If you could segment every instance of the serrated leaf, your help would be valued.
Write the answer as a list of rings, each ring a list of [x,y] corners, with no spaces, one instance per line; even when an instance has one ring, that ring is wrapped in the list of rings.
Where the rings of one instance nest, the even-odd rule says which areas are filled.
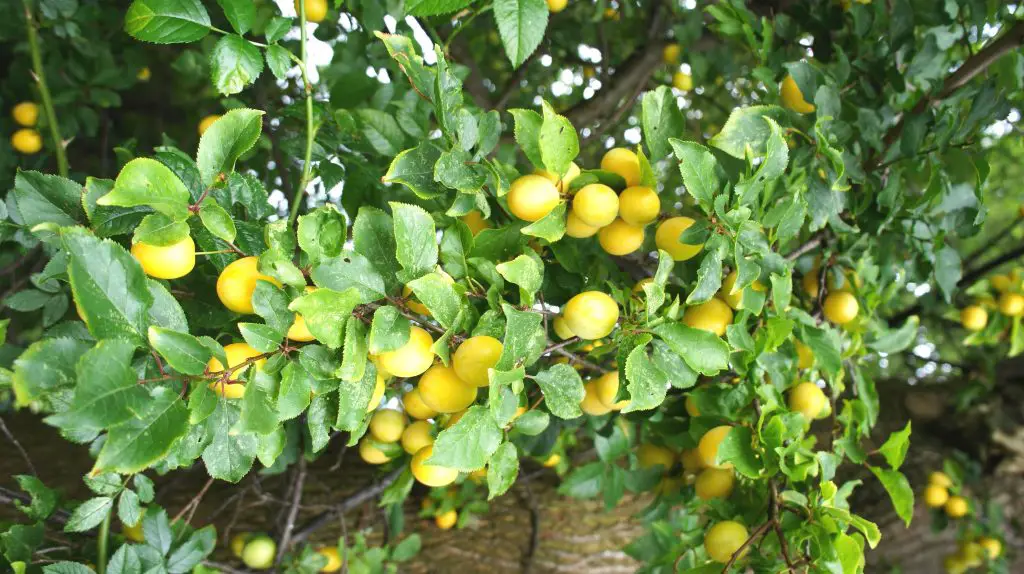
[[[148,338],[150,345],[176,370],[187,375],[199,375],[203,374],[212,355],[209,349],[195,337],[189,334],[151,326],[148,331]]]
[[[685,132],[685,122],[675,97],[670,87],[666,86],[661,86],[644,94],[641,106],[641,123],[645,142],[651,155],[651,160],[655,162],[667,156],[672,150],[669,137]]]
[[[540,134],[544,118],[538,113],[532,110],[522,109],[509,109],[514,119],[514,137],[519,147],[530,161],[536,168],[543,169],[544,165],[540,149]]]
[[[536,49],[543,38],[548,19],[548,8],[545,0],[496,0],[493,5],[494,14],[502,41],[507,55],[514,68],[519,68]]]
[[[670,373],[664,372],[657,363],[648,356],[645,344],[636,346],[629,354],[625,366],[625,374],[630,402],[622,411],[624,413],[654,409],[663,403],[667,392]]]
[[[519,471],[519,460],[517,448],[512,442],[503,442],[491,457],[487,467],[488,501],[505,493],[514,483]]]
[[[211,23],[207,12],[199,0],[135,0],[129,7],[125,16],[125,31],[135,39],[147,42],[162,44],[194,42],[206,36],[211,28]]]
[[[256,5],[250,0],[216,0],[224,12],[233,29],[240,35],[244,35],[251,29],[256,16]]]
[[[889,495],[898,516],[909,526],[913,516],[914,502],[914,493],[905,475],[897,471],[871,466],[870,470],[879,480]]]
[[[210,418],[209,428],[213,438],[203,451],[202,458],[210,477],[231,482],[238,482],[248,473],[254,463],[258,440],[255,434],[247,432],[232,432],[240,417],[240,406],[233,401],[218,401],[217,408]]]
[[[542,100],[543,118],[539,133],[539,149],[541,158],[546,169],[552,173],[563,174],[567,172],[572,162],[579,153],[579,140],[575,129],[568,119],[556,113],[547,101]]]
[[[305,294],[294,300],[288,307],[292,311],[301,314],[310,332],[318,341],[331,348],[341,347],[343,326],[360,299],[358,291],[354,288],[339,292],[325,288],[321,288]]]
[[[237,232],[234,222],[230,215],[212,199],[208,199],[202,203],[199,213],[200,219],[207,230],[215,236],[225,241],[230,243],[235,240]]]
[[[254,82],[259,76],[263,68],[263,58],[258,48],[242,37],[237,35],[226,35],[216,43],[210,55],[210,67],[213,84],[220,94],[226,96],[236,94]]]
[[[769,118],[779,123],[786,123],[786,111],[776,106],[758,105],[738,108],[733,111],[720,132],[710,140],[709,144],[738,159],[745,159],[748,149],[753,156],[765,156],[768,141],[771,136],[771,128],[764,118]]]
[[[565,235],[566,219],[566,214],[568,207],[568,203],[563,201],[558,203],[549,213],[539,220],[527,226],[522,228],[521,232],[526,235],[542,238],[549,242],[553,243],[561,239]]]
[[[97,200],[97,205],[127,207],[147,206],[175,221],[184,220],[188,215],[188,208],[191,196],[188,190],[179,178],[161,162],[147,158],[137,158],[127,163],[120,171],[110,192]]]
[[[106,470],[127,474],[136,473],[154,464],[167,453],[174,441],[184,434],[188,427],[188,412],[176,391],[166,387],[154,387],[151,392],[146,404],[146,408],[127,421],[110,429],[93,469],[93,475]]]
[[[692,328],[676,321],[659,325],[653,329],[654,334],[661,338],[674,352],[681,356],[688,366],[699,373],[710,376],[728,368],[729,362],[729,345],[713,333],[699,329]]]
[[[438,249],[434,221],[428,212],[417,206],[395,202],[389,202],[392,209],[396,249],[395,256],[402,267],[404,276],[408,279],[419,277],[433,271],[438,259]]]
[[[409,319],[403,316],[397,308],[390,306],[384,306],[377,309],[374,313],[369,334],[369,352],[375,354],[395,350],[406,344],[409,338],[411,325]]]
[[[239,108],[227,112],[209,126],[200,139],[197,155],[197,163],[203,185],[212,186],[222,173],[225,177],[233,171],[238,158],[254,146],[262,132],[262,119],[264,111],[246,108]]]
[[[19,171],[15,174],[14,185],[7,200],[13,202],[25,225],[30,228],[43,223],[50,223],[62,226],[74,225],[79,221],[84,221],[81,198],[81,186],[71,180],[54,175],[31,171]]]
[[[571,366],[567,364],[557,364],[548,369],[539,372],[533,377],[543,393],[546,407],[553,415],[565,419],[573,419],[583,415],[579,405],[585,397],[585,391],[582,380],[578,372]]]
[[[453,425],[439,434],[433,448],[432,456],[427,460],[427,464],[437,465],[469,472],[483,467],[500,446],[503,435],[491,412],[487,407],[477,405],[469,408],[461,418]]]
[[[64,532],[85,532],[99,525],[111,511],[113,506],[113,500],[111,497],[104,496],[100,497],[95,497],[87,500],[75,508],[64,527]]]

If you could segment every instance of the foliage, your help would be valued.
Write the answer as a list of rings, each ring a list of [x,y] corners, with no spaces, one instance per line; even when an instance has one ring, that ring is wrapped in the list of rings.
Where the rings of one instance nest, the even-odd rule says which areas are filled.
[[[154,505],[147,472],[165,474],[202,464],[213,479],[238,483],[251,472],[281,473],[301,458],[316,459],[333,439],[399,476],[382,494],[382,504],[399,514],[416,478],[433,489],[422,516],[436,517],[457,509],[459,527],[507,491],[531,460],[556,468],[564,495],[599,499],[613,508],[627,493],[653,493],[642,518],[650,528],[626,549],[651,572],[725,570],[740,561],[756,571],[862,572],[881,531],[849,505],[862,480],[851,469],[866,468],[909,524],[915,498],[902,467],[910,440],[910,426],[883,438],[872,434],[884,405],[875,384],[887,363],[948,335],[949,306],[988,287],[982,280],[991,271],[971,256],[972,238],[984,232],[990,146],[984,133],[1020,101],[1022,24],[1007,5],[951,0],[940,11],[927,2],[800,2],[800,10],[725,0],[694,10],[675,2],[572,2],[563,13],[540,0],[334,1],[328,20],[309,26],[309,2],[294,17],[291,3],[134,0],[125,11],[76,2],[27,2],[24,14],[0,24],[4,50],[24,54],[22,31],[39,29],[30,56],[12,59],[9,76],[41,81],[4,86],[2,102],[40,99],[46,153],[18,155],[0,148],[0,180],[10,189],[0,209],[2,246],[16,278],[4,298],[11,341],[5,348],[0,390],[17,406],[42,414],[67,440],[88,445],[96,464],[85,480],[96,496],[68,510],[68,533],[98,530],[97,567],[122,573],[164,563],[167,572],[187,572],[213,550],[213,527],[196,530]],[[32,522],[3,533],[4,561],[30,563],[57,500],[31,477],[19,478],[32,500],[24,509]],[[631,223],[620,201],[599,226],[583,190],[648,187],[660,207],[645,222]],[[388,548],[341,540],[355,571],[392,571],[418,551],[418,537]],[[994,357],[1024,350],[1019,308],[957,343],[984,343]],[[732,520],[748,527],[725,565],[712,562],[702,538],[711,525]],[[500,342],[500,351],[482,360],[483,386],[466,386],[458,350],[479,336]],[[415,419],[428,419],[430,451],[393,438],[394,418],[380,414],[401,405]],[[127,527],[142,519],[144,543],[105,546],[114,514]],[[309,547],[284,548],[289,571],[316,571],[324,560]],[[729,474],[729,491],[715,497],[696,496],[714,468]],[[48,174],[54,152],[67,150],[74,171]],[[570,300],[585,291],[604,295],[572,317]],[[689,74],[697,89],[666,86],[676,72]],[[600,331],[587,338],[558,331],[560,323]],[[592,445],[598,460],[578,464],[571,455]],[[685,61],[663,63],[666,46],[679,46]],[[428,415],[415,414],[408,393],[415,389]],[[155,119],[152,101],[175,111]],[[312,45],[332,58],[315,66]]]

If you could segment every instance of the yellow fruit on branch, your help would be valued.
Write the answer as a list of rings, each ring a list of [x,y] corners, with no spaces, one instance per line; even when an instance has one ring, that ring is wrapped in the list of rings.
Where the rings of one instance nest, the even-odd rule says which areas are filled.
[[[716,498],[727,498],[731,493],[733,489],[735,481],[734,471],[731,469],[722,469],[708,468],[703,470],[698,474],[694,485],[697,497],[703,500],[710,500]]]
[[[212,114],[206,116],[202,118],[198,125],[198,133],[201,137],[209,127],[213,125],[221,116],[218,114]]]
[[[327,0],[304,0],[305,12],[306,20],[309,22],[318,23],[323,21],[327,14],[328,9]],[[295,0],[295,6],[296,14],[299,14],[300,9],[299,4],[299,0]]]
[[[556,453],[552,453],[552,454],[542,462],[542,466],[549,468],[557,466],[561,462],[562,458],[560,454]]]
[[[410,468],[414,478],[422,484],[431,487],[441,487],[446,486],[454,482],[457,478],[459,473],[458,470],[437,465],[427,464],[426,461],[433,455],[433,445],[420,449],[413,457],[410,463]]]
[[[28,128],[23,128],[14,132],[11,137],[11,144],[14,150],[22,154],[29,155],[37,153],[42,149],[42,139],[40,135],[36,130]]]
[[[568,4],[568,0],[547,0],[547,4],[548,8],[551,13],[558,13],[564,10]]]
[[[602,170],[609,171],[617,174],[625,180],[627,187],[639,185],[641,178],[639,160],[636,154],[631,150],[624,148],[614,148],[606,152],[602,159],[600,165]]]
[[[419,395],[426,406],[440,413],[454,413],[467,408],[475,401],[477,394],[477,387],[466,383],[460,379],[454,369],[437,363],[421,376],[418,386]]]
[[[732,323],[733,315],[732,311],[727,304],[715,297],[705,302],[694,306],[688,307],[684,313],[682,321],[686,326],[711,332],[719,336],[723,336],[728,325]]]
[[[140,264],[146,274],[159,279],[175,279],[185,276],[194,269],[196,252],[194,240],[187,236],[183,239],[168,246],[160,246],[139,242],[132,245],[131,252],[133,256]]]
[[[619,217],[625,222],[635,226],[644,226],[654,221],[660,213],[661,202],[659,196],[653,189],[643,186],[633,186],[625,189],[619,195]]]
[[[934,471],[929,476],[928,483],[949,489],[953,486],[953,481],[949,476],[942,472],[938,471]]]
[[[611,409],[602,403],[598,397],[598,392],[593,381],[584,384],[585,395],[580,404],[581,410],[586,414],[593,416],[601,416],[610,413]]]
[[[715,561],[723,564],[728,563],[734,554],[740,550],[748,538],[748,532],[745,526],[735,521],[722,521],[712,526],[705,535],[704,546],[710,558]]]
[[[599,232],[600,228],[588,225],[581,220],[571,209],[567,216],[566,223],[566,229],[565,233],[570,237],[580,239],[590,237]]]
[[[563,315],[559,315],[552,321],[553,325],[553,329],[558,337],[563,340],[576,336],[569,327]]]
[[[569,186],[574,179],[580,175],[581,171],[577,164],[573,162],[570,166],[565,174],[561,176],[550,171],[539,169],[535,170],[534,174],[544,177],[556,185],[560,192],[564,192],[568,190]]]
[[[492,228],[490,224],[478,210],[473,210],[460,218],[467,226],[474,237],[484,230]]]
[[[381,409],[376,411],[369,421],[369,431],[372,437],[380,442],[387,443],[396,442],[401,438],[406,425],[406,420],[404,414],[396,410],[390,409]]]
[[[725,469],[733,469],[732,463],[727,462],[719,463],[717,459],[719,446],[732,429],[730,426],[723,425],[711,429],[704,434],[699,441],[697,449],[702,463],[708,468]]]
[[[320,570],[321,573],[330,573],[339,572],[343,566],[343,562],[339,554],[338,547],[322,547],[317,549],[317,553],[326,558],[327,562]]]
[[[359,441],[358,450],[360,456],[364,462],[373,465],[378,465],[383,464],[389,461],[390,457],[367,437]]]
[[[689,91],[693,89],[693,81],[691,75],[680,71],[674,73],[672,81],[674,87],[679,90],[685,92]]]
[[[438,414],[438,413],[423,402],[419,392],[418,388],[414,388],[403,396],[402,402],[406,413],[413,418],[422,420],[432,418]]]
[[[33,102],[26,101],[16,104],[12,109],[12,117],[18,125],[25,127],[34,127],[38,121],[39,111],[38,105]]]
[[[614,328],[619,318],[619,308],[615,301],[605,293],[597,291],[588,291],[579,294],[570,299],[563,308],[562,313],[567,325],[571,332],[582,339],[589,340],[600,339],[610,334]]]
[[[734,290],[738,277],[738,271],[734,270],[728,274],[723,282],[718,294],[720,298],[728,304],[732,309],[737,310],[741,308],[745,289],[740,289]],[[760,292],[764,292],[765,288],[763,284],[755,280],[750,287],[755,291]]]
[[[675,454],[668,448],[653,444],[645,443],[637,447],[636,455],[640,467],[646,469],[661,465],[663,471],[667,472],[673,467],[675,460]]]
[[[376,377],[376,381],[374,390],[366,409],[367,414],[368,413],[372,412],[378,407],[386,389],[385,379],[379,372]]]
[[[688,395],[684,403],[685,409],[689,415],[695,417],[700,416],[700,412],[692,396]]]
[[[599,234],[599,242],[603,250],[612,255],[621,256],[638,251],[644,242],[644,231],[643,227],[632,225],[618,218],[610,224],[600,229]]]
[[[416,421],[405,428],[401,436],[401,444],[404,450],[408,453],[414,455],[421,449],[434,443],[434,438],[431,432],[433,425],[426,421]]]
[[[259,535],[254,537],[247,542],[242,552],[242,562],[249,568],[257,570],[263,570],[272,568],[276,554],[276,543],[270,537],[263,535]]]
[[[241,532],[232,536],[229,544],[232,554],[236,557],[240,559],[246,543],[252,538],[253,534],[248,532]],[[141,520],[139,525],[141,531]],[[142,542],[141,538],[138,542]]]
[[[664,63],[670,65],[678,63],[681,53],[681,48],[678,44],[672,43],[673,44],[668,44],[663,48],[662,57]]]
[[[434,356],[432,349],[434,341],[428,332],[417,326],[411,326],[408,341],[402,346],[395,350],[383,352],[378,355],[378,360],[380,364],[387,372],[399,377],[413,377],[422,374],[433,364]]]
[[[697,449],[686,449],[681,453],[680,458],[683,467],[684,475],[693,475],[705,468],[703,462]]]
[[[924,499],[926,506],[933,508],[940,508],[944,506],[949,499],[949,494],[947,488],[943,486],[934,484],[929,484],[924,491]]]
[[[835,324],[842,325],[852,321],[857,315],[859,311],[859,305],[854,295],[848,292],[837,292],[828,294],[823,304],[823,313],[826,319]]]
[[[452,528],[457,522],[458,518],[458,514],[456,510],[452,509],[435,517],[435,523],[438,528],[442,530],[447,530]]]
[[[789,393],[788,404],[790,410],[801,413],[807,420],[812,420],[818,417],[828,403],[828,399],[820,388],[812,382],[804,382],[795,386]]]
[[[944,506],[946,514],[951,518],[959,518],[968,514],[969,510],[969,503],[964,497],[958,496],[951,496],[946,502]]]
[[[784,106],[800,114],[811,113],[815,111],[815,106],[806,101],[799,87],[794,79],[791,75],[787,75],[782,82],[780,89],[782,102]]]
[[[506,198],[509,209],[516,217],[525,221],[533,222],[541,219],[557,206],[560,200],[559,192],[554,183],[542,176],[536,175],[525,175],[518,178],[512,183]]]
[[[279,287],[282,285],[274,278],[258,273],[258,258],[254,256],[241,258],[227,265],[218,277],[216,288],[217,294],[224,306],[235,313],[244,314],[252,314],[254,311],[251,299],[257,284],[257,280],[267,281]]]
[[[211,358],[207,365],[209,372],[216,373],[237,367],[249,360],[262,354],[246,343],[241,342],[227,345],[223,348],[229,365],[225,368],[217,358]],[[237,382],[224,383],[218,380],[213,381],[208,385],[217,395],[228,399],[241,398],[245,393],[245,384],[237,379],[244,373],[245,368],[239,368],[231,373],[230,378]],[[261,369],[266,360],[260,359],[253,362],[256,368]]]
[[[612,410],[617,411],[628,405],[630,401],[626,399],[616,402],[614,402],[619,390],[619,375],[617,369],[606,373],[594,380],[593,384],[599,401],[605,406]]]
[[[136,78],[141,82],[148,82],[151,78],[152,74],[150,68],[146,66],[141,67],[136,74]]]
[[[799,341],[794,341],[798,357],[798,369],[808,369],[812,367],[814,363],[814,355],[810,348]]]
[[[1006,292],[1012,288],[1012,283],[1009,276],[1001,274],[997,274],[990,277],[989,281],[991,286],[996,290],[1002,292]]]
[[[962,309],[960,316],[961,325],[967,330],[976,332],[984,329],[987,324],[988,314],[986,310],[979,305],[971,305]]]
[[[472,337],[464,341],[458,348],[452,356],[452,366],[459,379],[470,385],[478,387],[484,387],[489,385],[489,376],[488,371],[496,365],[503,351],[503,344],[493,337],[484,335]]]
[[[999,309],[1002,314],[1011,317],[1017,317],[1024,314],[1024,296],[1016,293],[1005,292],[1000,297],[998,301]]]
[[[680,241],[680,237],[684,231],[694,224],[694,220],[684,216],[676,216],[663,221],[657,228],[655,236],[655,241],[658,248],[669,253],[675,261],[683,261],[691,259],[702,250],[704,244],[687,244]]]
[[[598,183],[594,183],[585,186],[577,191],[572,201],[572,212],[586,225],[599,228],[610,224],[616,218],[619,207],[619,197],[611,187]]]
[[[977,543],[984,549],[989,559],[994,560],[1001,556],[1002,552],[1002,543],[1000,540],[990,537],[983,537],[978,539]]]

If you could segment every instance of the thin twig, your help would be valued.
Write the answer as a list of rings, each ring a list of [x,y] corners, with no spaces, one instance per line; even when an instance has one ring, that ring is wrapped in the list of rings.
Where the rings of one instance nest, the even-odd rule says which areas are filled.
[[[298,466],[288,515],[284,530],[281,537],[275,564],[280,564],[291,543],[291,539],[301,502],[306,474],[306,458],[300,454],[298,462]]]
[[[24,460],[31,473],[37,477],[39,476],[38,472],[34,466],[27,452],[6,425],[2,417],[0,417],[0,432],[2,432],[16,449]]]
[[[336,506],[315,516],[299,528],[292,538],[292,543],[297,544],[302,542],[314,532],[329,522],[335,517],[356,508],[380,494],[404,471],[404,467],[399,467],[383,477],[380,481],[365,488],[348,497]]]
[[[175,515],[171,521],[172,526],[175,523],[187,512],[189,515],[185,522],[190,523],[196,509],[210,487],[214,483],[214,478],[210,477],[199,492]]]
[[[733,565],[745,552],[748,547],[756,540],[763,536],[772,525],[772,521],[770,520],[759,526],[737,550],[730,558],[723,568],[722,573],[727,574]]]

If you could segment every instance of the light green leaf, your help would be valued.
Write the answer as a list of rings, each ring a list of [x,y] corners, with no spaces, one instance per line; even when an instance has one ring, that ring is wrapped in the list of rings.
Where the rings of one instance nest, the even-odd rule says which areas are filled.
[[[199,212],[199,216],[205,228],[215,236],[229,243],[234,241],[237,233],[235,225],[233,220],[226,210],[225,210],[212,199],[208,199],[203,202]]]
[[[908,527],[913,516],[914,500],[914,493],[905,475],[897,471],[871,466],[870,470],[879,480],[889,495],[898,516],[900,516]]]
[[[258,48],[253,45],[247,40],[237,35],[226,35],[216,43],[210,55],[210,66],[213,83],[219,93],[226,96],[238,93],[251,84],[258,78],[263,68],[263,58]]]
[[[129,7],[125,16],[125,31],[135,39],[159,44],[182,43],[194,42],[206,36],[212,26],[208,14],[200,0],[135,0]]]
[[[335,258],[342,252],[347,236],[347,225],[344,217],[333,204],[329,204],[298,218],[297,235],[298,244],[308,257],[310,264],[314,265],[324,260]]]
[[[427,274],[407,284],[417,298],[430,312],[433,318],[446,329],[450,329],[454,327],[460,311],[463,305],[463,300],[450,281],[435,272]]]
[[[249,472],[255,459],[258,440],[254,433],[232,431],[240,417],[240,408],[235,401],[222,400],[218,402],[217,408],[210,420],[209,427],[213,439],[202,453],[202,459],[210,477],[234,483],[239,481]]]
[[[126,207],[147,206],[175,221],[184,220],[188,215],[188,208],[191,197],[188,190],[179,178],[161,162],[147,158],[137,158],[127,163],[120,171],[110,192],[97,200],[97,205]]]
[[[514,68],[519,68],[536,49],[543,38],[548,18],[548,8],[545,0],[495,0],[494,5],[494,14],[502,41],[507,55]]]
[[[224,12],[233,29],[240,35],[244,35],[251,29],[256,16],[256,5],[250,0],[216,0]]]
[[[674,135],[685,133],[685,122],[675,97],[670,87],[666,86],[660,86],[644,94],[641,107],[642,128],[645,141],[653,161],[657,161],[667,156],[672,151],[669,138]]]
[[[333,349],[341,346],[343,326],[360,299],[358,290],[351,288],[339,292],[326,288],[321,288],[296,298],[289,306],[290,310],[302,315],[308,328],[315,338],[325,345]]]
[[[653,332],[664,341],[676,353],[681,356],[689,367],[701,374],[710,376],[728,368],[729,360],[729,347],[727,343],[713,333],[699,329],[692,328],[677,322],[662,323],[654,328]]]
[[[505,371],[521,366],[528,366],[522,364],[529,356],[538,333],[542,331],[541,325],[542,317],[539,313],[527,311],[520,311],[507,304],[502,305],[506,320],[505,335],[503,339],[503,351],[494,369]]]
[[[767,148],[767,143],[771,135],[771,128],[764,118],[769,118],[779,123],[786,123],[786,111],[776,106],[767,106],[759,105],[734,109],[721,131],[710,140],[709,144],[738,159],[744,159],[748,150],[754,156],[764,156]]]
[[[91,474],[97,474],[104,471],[111,471],[127,474],[136,473],[158,462],[168,451],[173,443],[188,430],[188,411],[175,390],[165,387],[156,387],[151,390],[145,409],[127,421],[110,429]]]
[[[64,532],[85,532],[99,525],[111,511],[113,506],[113,498],[104,496],[102,497],[95,497],[85,501],[74,510],[64,527]]]
[[[256,143],[262,131],[262,119],[264,111],[246,108],[238,108],[225,113],[208,128],[201,137],[197,154],[197,163],[203,185],[210,186],[217,182],[221,175],[226,177],[234,170],[236,161]]]
[[[752,446],[752,432],[748,427],[736,426],[731,428],[719,446],[717,453],[717,461],[721,463],[730,462],[738,472],[750,478],[758,478],[764,465],[760,461]]]
[[[488,501],[505,493],[515,481],[519,470],[519,459],[516,446],[511,442],[504,442],[498,448],[490,459],[487,468]]]
[[[557,114],[547,101],[542,100],[543,114],[543,119],[539,133],[539,151],[545,168],[552,173],[563,174],[567,172],[572,162],[577,156],[579,152],[579,140],[575,129],[569,120],[563,116]]]
[[[667,392],[670,373],[666,373],[648,356],[645,344],[636,346],[629,354],[625,366],[625,373],[630,402],[621,412],[625,413],[653,409],[661,405],[665,398]]]
[[[566,221],[566,212],[568,208],[567,202],[563,202],[558,203],[549,213],[539,220],[527,226],[522,228],[521,232],[526,235],[542,238],[552,243],[557,241],[564,237]]]
[[[384,306],[377,309],[374,313],[369,334],[369,352],[375,354],[395,350],[406,344],[409,338],[410,328],[410,321],[400,313],[398,309],[392,306]]]
[[[151,326],[148,330],[148,339],[150,344],[175,370],[188,375],[199,375],[203,374],[212,355],[211,351],[195,337],[189,334]]]
[[[381,210],[371,207],[361,207],[354,221],[352,235],[355,251],[369,260],[380,273],[384,280],[386,291],[390,292],[398,286],[399,282],[396,276],[401,267],[396,257],[396,247],[393,222],[391,216]]]
[[[585,396],[584,386],[579,373],[571,366],[567,364],[557,364],[548,369],[538,372],[534,377],[543,394],[546,407],[553,415],[565,419],[573,419],[582,415],[582,411],[579,406]]]
[[[892,433],[883,445],[878,449],[893,470],[898,470],[904,461],[909,447],[909,442],[911,431],[911,421],[908,421],[904,429]]]
[[[359,381],[363,376],[367,362],[367,335],[365,326],[359,318],[352,316],[346,323],[342,363],[336,375],[344,381],[351,382]]]
[[[437,264],[438,256],[438,248],[434,222],[430,214],[420,207],[396,202],[389,202],[393,212],[394,234],[396,245],[396,258],[402,266],[405,280],[409,280],[432,272]]]
[[[482,468],[497,450],[502,442],[503,435],[488,407],[477,405],[469,408],[456,424],[442,431],[434,444],[432,456],[425,462],[432,464],[468,472]]]
[[[543,169],[544,165],[540,148],[540,134],[544,118],[538,113],[532,110],[522,109],[509,109],[514,119],[514,136],[517,144],[526,156],[535,167]]]
[[[41,173],[34,171],[18,171],[15,175],[15,184],[8,198],[17,208],[25,225],[30,228],[42,223],[49,223],[61,226],[70,226],[84,220],[81,197],[81,186],[71,180],[54,175]]]
[[[495,268],[506,280],[520,286],[520,303],[525,305],[532,304],[535,295],[543,283],[544,266],[536,257],[524,254],[517,257],[511,261],[498,264]]]

